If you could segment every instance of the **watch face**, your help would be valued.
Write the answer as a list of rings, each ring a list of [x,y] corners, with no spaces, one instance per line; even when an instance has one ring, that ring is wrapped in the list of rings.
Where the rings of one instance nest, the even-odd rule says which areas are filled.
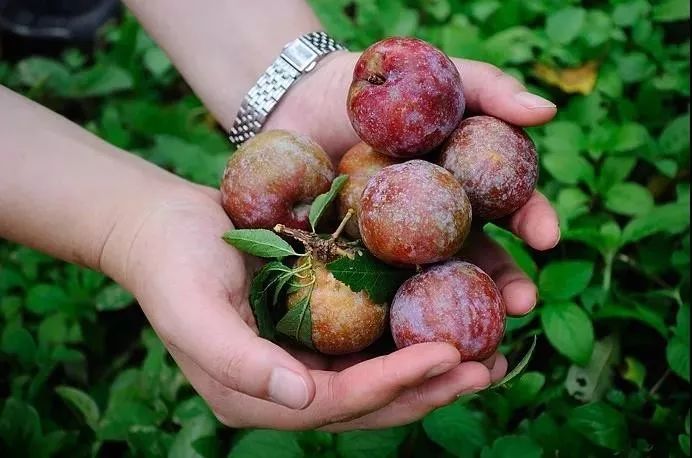
[[[295,67],[300,71],[304,71],[314,63],[318,56],[318,54],[310,47],[300,40],[296,40],[288,45],[283,52],[283,57],[286,59]]]

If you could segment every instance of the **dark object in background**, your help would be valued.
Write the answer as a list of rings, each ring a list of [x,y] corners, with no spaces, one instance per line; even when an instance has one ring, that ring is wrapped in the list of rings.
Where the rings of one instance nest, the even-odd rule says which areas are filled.
[[[41,39],[57,39],[75,42],[90,41],[101,26],[118,12],[120,6],[118,0],[0,0],[0,29],[26,38]]]

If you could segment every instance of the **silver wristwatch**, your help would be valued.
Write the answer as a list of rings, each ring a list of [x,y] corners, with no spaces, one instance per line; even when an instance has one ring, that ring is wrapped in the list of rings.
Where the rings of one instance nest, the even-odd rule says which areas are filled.
[[[279,101],[291,86],[303,75],[313,70],[318,61],[328,54],[338,50],[347,50],[344,46],[340,44],[323,32],[313,32],[302,36],[284,47],[281,54],[269,67],[244,98],[233,125],[229,133],[229,140],[237,146],[252,137],[261,130],[264,123]]]

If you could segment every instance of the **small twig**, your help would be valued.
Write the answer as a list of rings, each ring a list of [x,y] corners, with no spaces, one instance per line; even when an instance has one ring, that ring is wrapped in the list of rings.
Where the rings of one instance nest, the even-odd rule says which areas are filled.
[[[669,375],[672,371],[668,368],[659,379],[652,387],[649,392],[649,396],[654,396],[656,393],[660,388],[665,380]]]
[[[354,210],[353,209],[349,209],[348,211],[341,222],[337,228],[331,236],[331,239],[334,240],[338,238],[340,236],[349,220],[354,214]]]

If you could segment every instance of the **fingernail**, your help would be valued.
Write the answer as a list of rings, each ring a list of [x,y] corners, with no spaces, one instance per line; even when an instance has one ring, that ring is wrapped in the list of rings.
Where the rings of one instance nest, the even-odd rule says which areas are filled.
[[[283,368],[276,368],[272,370],[269,381],[268,393],[270,400],[287,407],[294,409],[303,409],[308,403],[308,388],[306,383],[302,377],[289,369]]]
[[[432,378],[445,373],[457,366],[459,364],[456,362],[446,362],[437,365],[430,369],[425,375],[426,379]]]
[[[529,109],[548,108],[556,108],[556,105],[550,101],[544,98],[534,94],[525,91],[514,94],[514,97],[518,103],[525,107]]]

